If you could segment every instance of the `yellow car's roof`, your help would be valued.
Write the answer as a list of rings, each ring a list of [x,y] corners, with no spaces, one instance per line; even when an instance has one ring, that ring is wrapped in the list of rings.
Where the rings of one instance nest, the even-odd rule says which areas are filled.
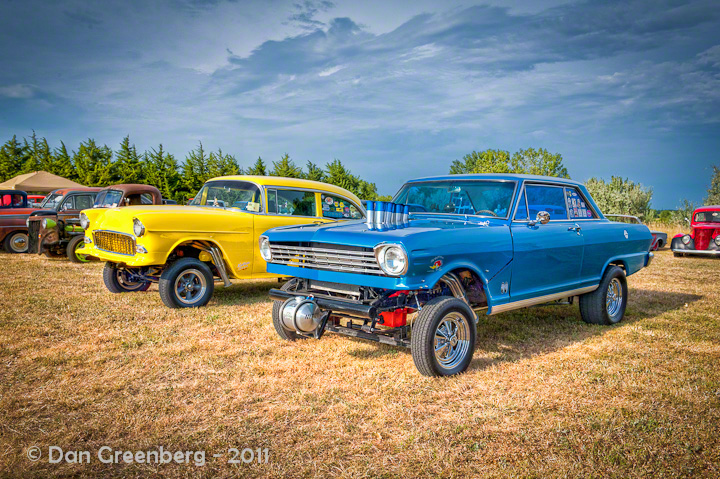
[[[247,181],[252,182],[258,185],[267,186],[290,187],[294,187],[319,190],[337,194],[344,196],[355,201],[359,204],[361,203],[360,199],[355,195],[346,189],[331,184],[311,180],[273,176],[251,175],[232,175],[228,176],[218,177],[207,180],[209,182],[217,180],[230,180]]]

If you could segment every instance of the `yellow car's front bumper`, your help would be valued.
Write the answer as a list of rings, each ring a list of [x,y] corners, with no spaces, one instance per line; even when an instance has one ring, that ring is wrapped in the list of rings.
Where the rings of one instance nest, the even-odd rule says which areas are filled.
[[[81,253],[98,258],[103,261],[115,263],[122,263],[128,266],[135,267],[164,265],[166,261],[166,253],[140,253],[138,252],[134,255],[128,255],[116,253],[98,249],[94,243],[85,243]],[[85,241],[87,241],[87,236]]]

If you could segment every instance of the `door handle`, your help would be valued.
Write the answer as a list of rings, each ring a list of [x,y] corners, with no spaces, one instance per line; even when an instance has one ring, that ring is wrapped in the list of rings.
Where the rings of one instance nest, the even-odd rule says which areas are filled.
[[[569,227],[568,226],[568,231],[574,231],[578,234],[580,234],[581,230],[581,227],[577,224],[574,225]]]

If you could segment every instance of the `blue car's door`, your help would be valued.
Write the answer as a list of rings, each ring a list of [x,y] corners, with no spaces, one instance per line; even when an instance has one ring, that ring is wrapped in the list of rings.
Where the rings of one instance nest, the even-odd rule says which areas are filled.
[[[584,242],[581,229],[576,221],[570,220],[567,212],[565,191],[564,187],[546,184],[529,184],[525,183],[511,227],[514,255],[510,288],[510,297],[513,302],[565,291],[576,288],[579,282],[583,258]],[[528,218],[535,219],[539,211],[547,211],[550,215],[550,221],[546,224],[537,223],[533,226],[528,225]]]

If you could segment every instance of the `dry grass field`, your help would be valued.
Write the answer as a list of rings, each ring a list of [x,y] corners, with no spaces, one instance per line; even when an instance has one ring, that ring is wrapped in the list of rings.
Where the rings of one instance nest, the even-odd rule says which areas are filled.
[[[720,477],[720,260],[676,258],[665,248],[651,267],[630,278],[630,300],[625,321],[614,328],[584,325],[576,306],[546,306],[481,319],[474,361],[466,374],[442,380],[419,376],[408,351],[330,334],[321,339],[289,344],[278,339],[271,324],[267,290],[277,282],[241,282],[228,289],[219,288],[209,306],[199,310],[169,310],[162,305],[155,286],[147,293],[112,295],[102,286],[101,264],[80,265],[28,255],[0,254],[0,477],[92,476],[113,477],[224,477],[247,476],[300,477]],[[119,451],[206,451],[205,465],[183,464],[102,464],[96,454],[103,445]],[[268,448],[269,463],[227,464],[232,448]],[[48,463],[48,447],[90,452],[90,464]],[[33,463],[26,455],[31,446],[41,447],[41,459]]]

